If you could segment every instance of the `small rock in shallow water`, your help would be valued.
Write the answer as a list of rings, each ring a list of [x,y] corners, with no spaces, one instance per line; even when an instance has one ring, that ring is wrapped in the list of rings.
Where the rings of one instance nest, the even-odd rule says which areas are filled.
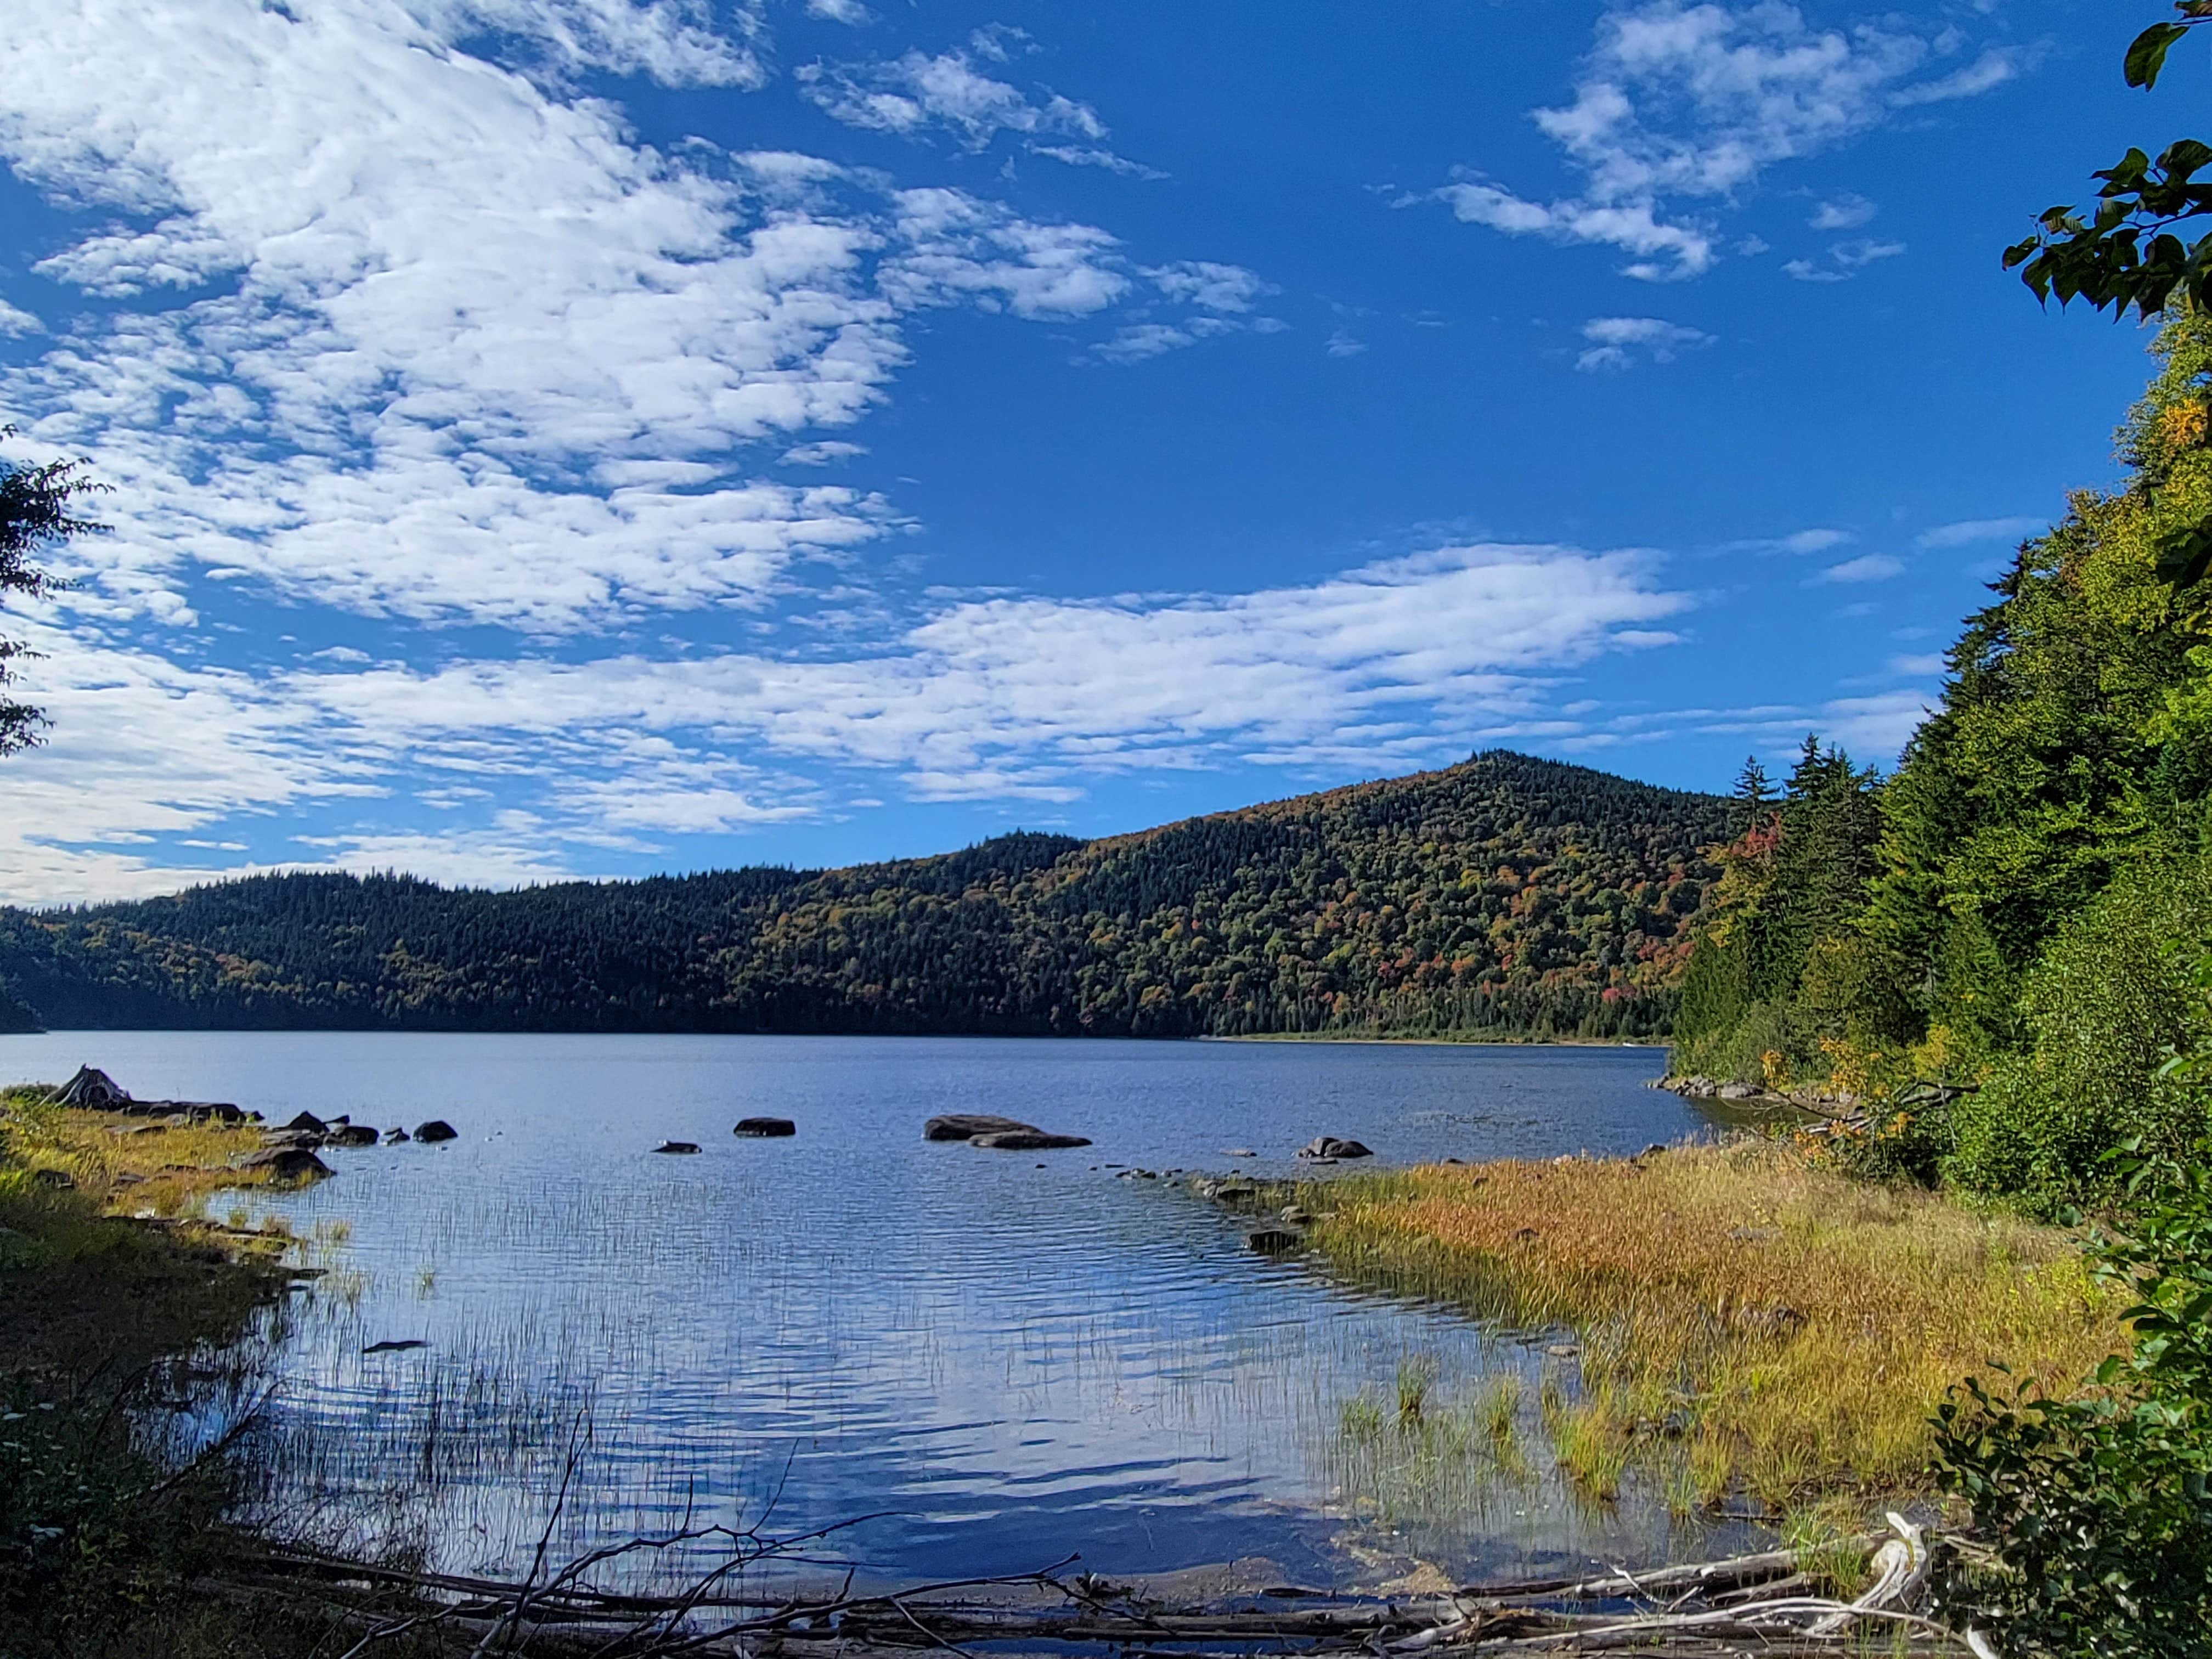
[[[328,1138],[331,1144],[342,1146],[372,1146],[378,1144],[380,1136],[373,1126],[348,1124],[334,1129]]]
[[[652,1150],[656,1153],[687,1155],[699,1153],[701,1149],[698,1144],[670,1140],[664,1142]]]
[[[1220,1156],[1235,1159],[1249,1159],[1257,1156],[1255,1152],[1247,1147],[1236,1149],[1225,1149],[1219,1153]]]
[[[1257,1228],[1247,1236],[1248,1246],[1259,1253],[1268,1255],[1284,1255],[1292,1253],[1303,1248],[1304,1243],[1304,1236],[1293,1228],[1273,1225]]]
[[[386,1144],[398,1144],[407,1142],[411,1139],[404,1127],[394,1127],[386,1133],[385,1139]]]
[[[427,1348],[428,1345],[426,1340],[418,1339],[380,1340],[364,1348],[362,1352],[366,1355]]]
[[[419,1126],[415,1132],[414,1138],[417,1141],[429,1143],[441,1143],[457,1139],[457,1133],[451,1125],[441,1120],[432,1120]]]
[[[1317,1137],[1297,1152],[1297,1158],[1313,1161],[1331,1161],[1364,1158],[1372,1156],[1371,1151],[1363,1144],[1349,1139],[1324,1135]]]
[[[756,1138],[777,1138],[795,1136],[796,1124],[793,1120],[773,1117],[757,1116],[742,1119],[734,1126],[733,1133],[741,1137]]]

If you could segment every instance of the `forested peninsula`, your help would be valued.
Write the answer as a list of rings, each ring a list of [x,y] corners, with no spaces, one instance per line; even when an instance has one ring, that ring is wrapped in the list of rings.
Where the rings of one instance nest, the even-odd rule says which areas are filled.
[[[2025,543],[1949,650],[1945,693],[1887,778],[1809,738],[1778,798],[1756,764],[1746,767],[1717,880],[1697,922],[1675,1035],[1677,1073],[1830,1091],[1879,1106],[1854,1154],[1869,1171],[1938,1180],[2043,1209],[2112,1192],[2125,1170],[2118,1152],[2201,1164],[2212,1112],[2203,1058],[2212,1048],[2212,584],[2202,580],[2212,509],[2212,321],[2193,313],[2166,324],[2155,345],[2162,367],[2118,434],[2129,477],[2112,492],[2077,491],[2051,532]]]
[[[404,876],[277,875],[216,883],[167,898],[64,910],[0,910],[0,989],[18,1023],[87,1027],[939,1033],[1170,1036],[1304,1034],[1629,1038],[1664,1034],[1674,1024],[1692,920],[1720,870],[1707,851],[1728,838],[1729,802],[1498,750],[1439,771],[1317,793],[1099,841],[1021,832],[941,856],[830,871],[759,868],[624,882],[561,884],[505,892],[446,889]]]

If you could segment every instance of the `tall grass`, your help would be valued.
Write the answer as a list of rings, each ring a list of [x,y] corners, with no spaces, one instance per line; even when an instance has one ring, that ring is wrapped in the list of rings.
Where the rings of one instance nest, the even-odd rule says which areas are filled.
[[[1573,1399],[1548,1389],[1544,1415],[1563,1468],[1594,1496],[1614,1490],[1631,1463],[1651,1467],[1674,1505],[1711,1504],[1735,1492],[1777,1513],[1824,1492],[1887,1497],[1921,1491],[1931,1444],[1928,1418],[1945,1389],[1995,1358],[2025,1377],[2070,1383],[2118,1345],[2116,1303],[2094,1284],[2066,1235],[1916,1190],[1876,1187],[1814,1169],[1785,1146],[1752,1143],[1676,1150],[1644,1160],[1509,1163],[1336,1178],[1301,1195],[1318,1217],[1313,1237],[1335,1269],[1363,1282],[1449,1302],[1477,1316],[1526,1326],[1566,1325],[1581,1333],[1580,1389]]]

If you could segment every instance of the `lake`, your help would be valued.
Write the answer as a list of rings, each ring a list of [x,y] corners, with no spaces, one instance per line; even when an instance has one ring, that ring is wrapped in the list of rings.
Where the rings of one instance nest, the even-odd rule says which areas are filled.
[[[458,1141],[325,1152],[337,1179],[213,1206],[252,1225],[281,1216],[325,1276],[295,1294],[263,1333],[275,1477],[265,1514],[277,1526],[347,1527],[356,1547],[407,1538],[448,1569],[520,1570],[547,1521],[573,1445],[583,1445],[554,1540],[565,1551],[702,1518],[792,1535],[842,1527],[801,1553],[880,1581],[1025,1571],[1079,1552],[1087,1570],[1123,1575],[1264,1557],[1263,1577],[1328,1586],[1377,1583],[1425,1559],[1461,1581],[1596,1559],[1633,1565],[1741,1540],[1735,1522],[1674,1519],[1632,1483],[1617,1505],[1583,1501],[1549,1468],[1540,1402],[1575,1385],[1559,1334],[1509,1330],[1329,1281],[1312,1263],[1253,1254],[1242,1222],[1166,1180],[1127,1178],[1122,1169],[1291,1175],[1296,1148],[1324,1132],[1363,1140],[1382,1167],[1437,1159],[1629,1152],[1708,1128],[1690,1104],[1648,1086],[1665,1059],[1653,1048],[787,1037],[70,1032],[0,1037],[0,1080],[59,1079],[89,1062],[139,1097],[232,1100],[279,1123],[301,1109],[387,1127],[447,1118]],[[994,1112],[1092,1138],[1089,1148],[1022,1155],[922,1141],[923,1120],[945,1111]],[[1462,1443],[1435,1426],[1503,1399],[1516,1424],[1513,1451]],[[1431,1429],[1374,1431],[1372,1404],[1390,1420],[1402,1377],[1427,1387]],[[795,1119],[795,1139],[736,1139],[734,1120],[759,1114]],[[655,1155],[667,1139],[699,1142],[699,1156]]]

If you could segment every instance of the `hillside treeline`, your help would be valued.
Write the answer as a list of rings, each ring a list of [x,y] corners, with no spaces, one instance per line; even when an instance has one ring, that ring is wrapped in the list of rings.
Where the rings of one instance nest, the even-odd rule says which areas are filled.
[[[1444,770],[1317,794],[1097,842],[1018,833],[945,856],[825,872],[765,869],[498,892],[447,890],[404,876],[282,875],[222,882],[161,899],[58,911],[0,910],[0,988],[55,1026],[1067,1034],[1169,1036],[1340,1032],[1624,1037],[1665,1033],[1673,1021],[1691,926],[1717,868],[1699,851],[1726,834],[1726,801],[1640,785],[1587,769],[1493,750]]]
[[[2167,1064],[2212,1042],[2212,595],[2187,576],[2212,510],[2212,322],[2191,316],[2160,334],[2161,370],[2118,435],[2130,477],[2112,493],[2078,492],[2052,532],[2025,544],[1949,651],[1944,693],[1887,780],[1810,741],[1778,799],[1748,767],[1685,982],[1675,1069],[1917,1102],[1886,1123],[1869,1154],[1972,1188],[2053,1204],[2094,1191],[2112,1174],[2105,1156],[2123,1145],[2201,1163],[2209,1121],[2202,1071]]]

